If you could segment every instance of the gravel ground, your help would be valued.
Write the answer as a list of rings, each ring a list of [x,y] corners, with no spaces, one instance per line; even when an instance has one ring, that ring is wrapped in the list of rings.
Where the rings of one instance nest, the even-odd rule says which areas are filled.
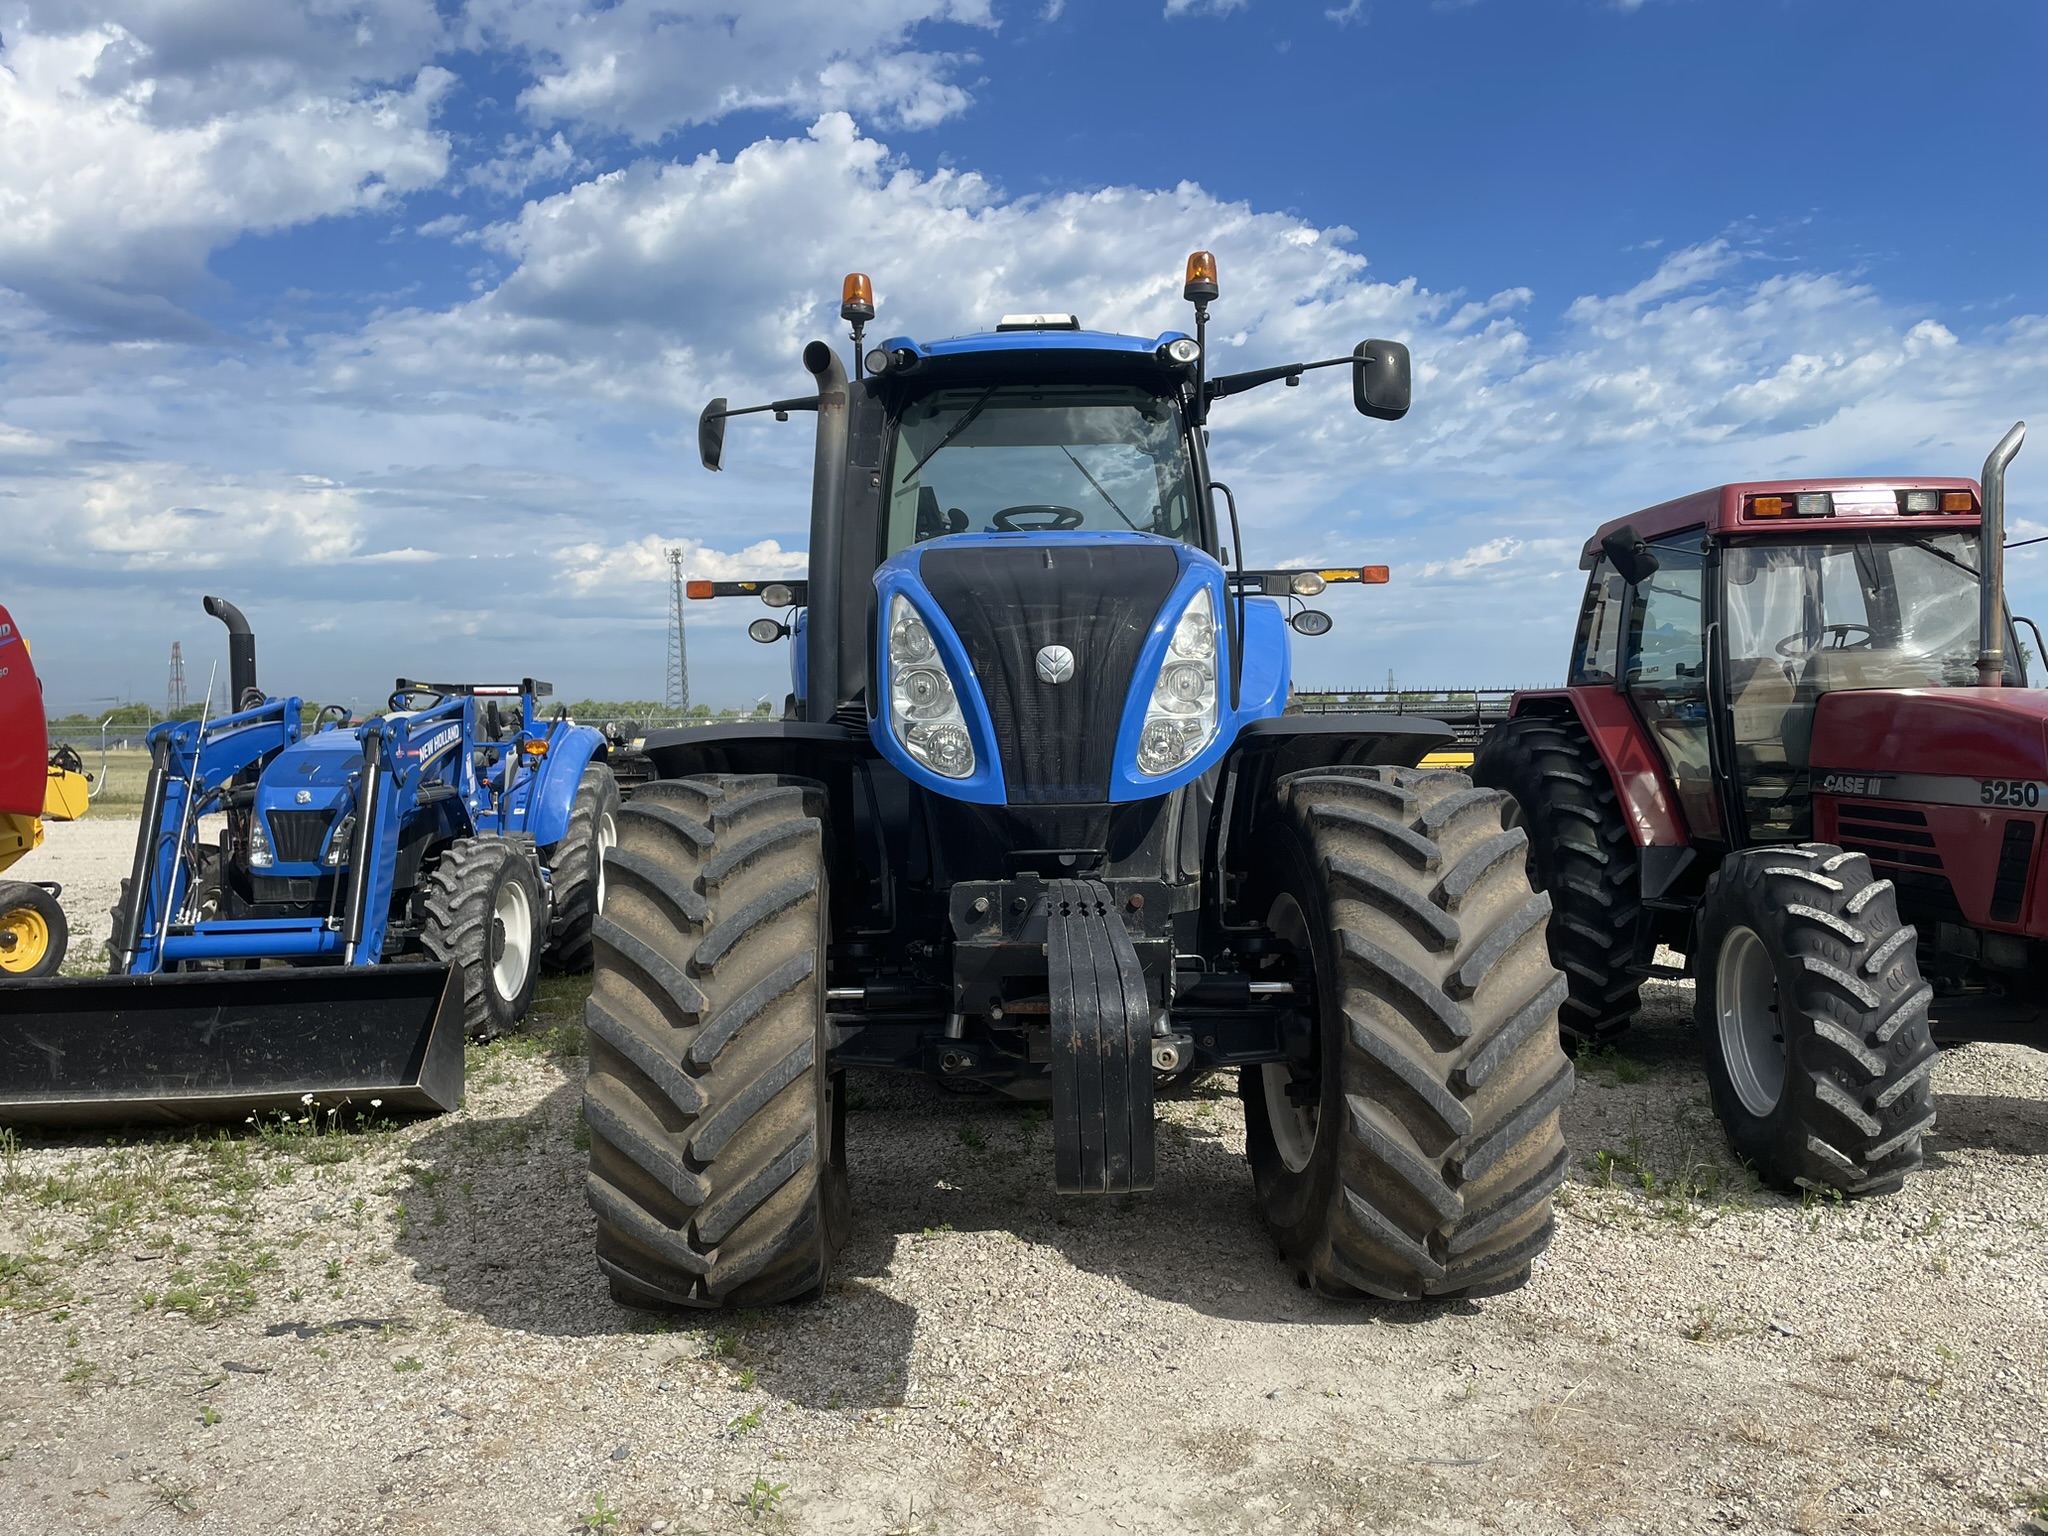
[[[1647,1017],[1619,1049],[1586,1059],[1566,1126],[1577,1159],[1554,1246],[1525,1290],[1475,1303],[1339,1308],[1299,1291],[1256,1223],[1235,1092],[1221,1078],[1162,1108],[1160,1188],[1149,1196],[1085,1203],[1054,1197],[1043,1115],[906,1080],[857,1078],[849,1134],[857,1233],[822,1304],[726,1318],[651,1320],[613,1307],[591,1262],[578,1124],[580,981],[550,982],[527,1035],[471,1052],[471,1098],[460,1115],[331,1136],[319,1121],[230,1137],[19,1138],[0,1157],[0,1531],[137,1528],[301,1531],[1336,1532],[2017,1532],[2048,1487],[2048,1056],[1979,1045],[1943,1057],[1929,1166],[1900,1197],[1807,1205],[1756,1191],[1729,1159],[1705,1105],[1682,984],[1654,983]],[[90,823],[53,830],[45,874],[104,908]]]

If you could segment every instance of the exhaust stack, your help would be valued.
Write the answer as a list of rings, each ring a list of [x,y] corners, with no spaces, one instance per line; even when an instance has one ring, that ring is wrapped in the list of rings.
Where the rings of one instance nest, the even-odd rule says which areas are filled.
[[[2003,587],[2004,514],[2004,485],[2006,470],[2025,440],[2025,422],[2016,422],[2000,440],[1985,461],[1981,478],[1983,508],[1979,632],[1979,651],[1976,663],[1979,687],[2001,687],[2005,665],[2006,620]]]
[[[257,683],[255,643],[253,632],[245,617],[236,605],[224,599],[206,595],[203,600],[205,611],[222,622],[228,630],[230,673],[230,713],[235,713],[261,700],[262,695]],[[248,697],[252,692],[257,696],[252,702]]]

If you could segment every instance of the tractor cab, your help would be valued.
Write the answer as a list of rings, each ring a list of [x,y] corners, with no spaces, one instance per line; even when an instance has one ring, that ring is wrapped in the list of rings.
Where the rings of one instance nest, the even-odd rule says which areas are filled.
[[[1828,726],[1842,711],[1822,701],[1845,692],[1974,688],[1979,680],[1983,503],[1976,483],[1957,479],[1895,481],[1818,480],[1740,483],[1673,501],[1606,525],[1588,542],[1581,564],[1591,572],[1573,651],[1570,687],[1613,690],[1639,720],[1671,787],[1688,842],[1732,847],[1803,841],[1815,836],[1815,791],[1841,763]],[[2025,686],[2023,651],[2003,614],[1998,676],[2006,689]],[[2008,704],[1988,694],[1975,702],[1996,711]]]

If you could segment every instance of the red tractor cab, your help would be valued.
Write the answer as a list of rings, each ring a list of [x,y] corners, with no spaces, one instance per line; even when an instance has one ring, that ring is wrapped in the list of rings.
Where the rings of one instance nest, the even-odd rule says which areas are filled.
[[[2028,690],[2022,651],[2002,598],[2003,473],[2024,434],[2016,425],[1987,460],[1983,484],[1962,478],[1824,479],[1727,484],[1603,525],[1583,550],[1588,582],[1565,688],[1521,693],[1480,752],[1473,776],[1516,797],[1537,883],[1552,895],[1551,949],[1571,988],[1560,1022],[1577,1043],[1604,1042],[1628,1025],[1646,975],[1692,975],[1713,1100],[1737,1150],[1770,1182],[1860,1193],[1895,1188],[1920,1159],[1920,1139],[1932,1121],[1933,1039],[2003,1039],[2048,1046],[2048,871],[2038,853],[2048,800],[2048,694]],[[1659,943],[1685,955],[1678,971],[1653,965]]]

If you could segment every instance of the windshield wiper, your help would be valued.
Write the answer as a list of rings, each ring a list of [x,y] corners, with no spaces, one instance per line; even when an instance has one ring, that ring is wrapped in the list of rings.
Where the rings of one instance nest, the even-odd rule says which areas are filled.
[[[1081,473],[1095,491],[1132,530],[1141,533],[1146,531],[1130,518],[1075,455],[1065,445],[1061,445],[1061,450]]]
[[[925,455],[919,458],[899,480],[899,485],[906,484],[919,470],[957,437],[979,414],[999,386],[991,385]]]
[[[1981,578],[1981,571],[1966,564],[1955,556],[1941,549],[1929,541],[1917,538],[1908,538],[1904,542],[1932,554],[1963,571],[1973,577]],[[1865,534],[1866,542],[1871,542],[1870,535]]]

